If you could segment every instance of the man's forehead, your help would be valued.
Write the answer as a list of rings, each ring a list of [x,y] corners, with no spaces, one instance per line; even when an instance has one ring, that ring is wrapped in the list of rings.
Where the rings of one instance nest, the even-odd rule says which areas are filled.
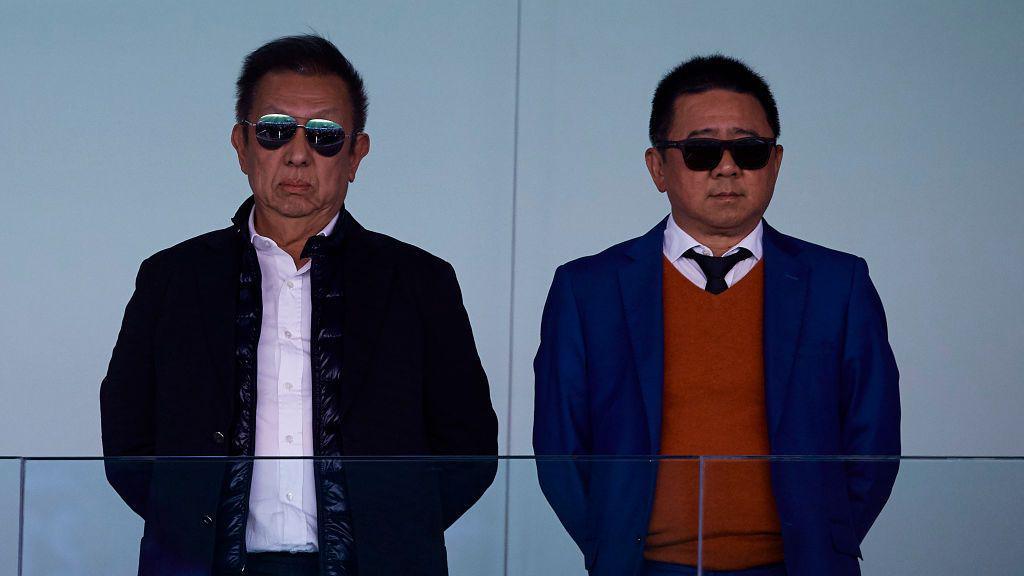
[[[294,101],[280,100],[275,100],[271,99],[260,103],[258,111],[262,114],[277,113],[281,113],[296,116],[296,114],[307,115],[311,117],[333,115],[338,116],[344,114],[345,108],[335,105],[331,105],[322,107],[297,105]]]
[[[277,72],[266,72],[256,85],[255,92],[256,99],[269,100],[276,100],[300,98],[330,102],[339,106],[348,102],[348,87],[340,77],[333,75],[311,74],[300,74],[289,71]]]
[[[721,127],[711,126],[707,126],[689,131],[686,136],[688,138],[707,136],[723,135],[734,136],[764,136],[760,131],[750,127],[736,126]]]
[[[302,106],[313,111],[327,111],[344,112],[349,105],[349,97],[346,84],[341,78],[333,75],[308,75],[287,71],[279,72],[275,71],[266,74],[258,83],[255,90],[255,104],[260,107],[277,107]]]
[[[674,103],[673,132],[685,132],[686,138],[704,135],[728,135],[733,136],[770,135],[771,129],[766,113],[758,100],[753,95],[726,90],[717,89],[693,94],[684,94],[678,97]]]

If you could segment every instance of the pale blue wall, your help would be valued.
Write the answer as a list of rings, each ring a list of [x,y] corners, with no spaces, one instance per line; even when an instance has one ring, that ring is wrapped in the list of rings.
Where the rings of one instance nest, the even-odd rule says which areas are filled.
[[[332,38],[364,74],[369,91],[372,150],[350,192],[349,208],[365,225],[427,248],[455,264],[501,421],[502,453],[531,453],[532,369],[542,301],[556,265],[644,232],[667,213],[667,204],[650,183],[643,161],[650,96],[663,72],[693,54],[719,51],[744,59],[769,80],[781,107],[785,160],[768,220],[784,232],[865,257],[887,309],[892,343],[901,367],[905,450],[911,454],[1021,454],[1024,357],[1024,274],[1020,215],[1024,212],[1023,9],[1016,2],[720,3],[507,1],[486,3],[351,2],[231,3],[6,2],[0,9],[0,107],[6,120],[0,141],[2,280],[0,355],[0,454],[93,455],[100,451],[97,391],[140,260],[159,249],[225,223],[248,190],[229,145],[235,76],[243,55],[270,38],[315,29]],[[553,573],[551,556],[563,556],[568,571],[579,561],[540,498],[528,469],[516,467],[494,489],[509,481],[511,568],[517,574]]]

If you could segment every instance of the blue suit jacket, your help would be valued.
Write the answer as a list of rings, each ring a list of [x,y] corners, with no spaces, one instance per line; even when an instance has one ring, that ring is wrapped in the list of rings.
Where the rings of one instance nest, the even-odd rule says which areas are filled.
[[[645,235],[557,268],[544,310],[539,349],[534,363],[536,382],[534,445],[536,455],[621,456],[614,460],[542,459],[537,464],[542,491],[583,553],[586,565],[594,576],[635,575],[640,570],[659,463],[620,457],[659,455],[663,388],[662,248],[664,221]],[[785,236],[765,224],[763,239],[765,386],[770,447],[773,455],[896,455],[900,454],[898,372],[888,340],[883,309],[863,259]],[[859,575],[859,545],[889,496],[897,473],[898,460],[818,460],[775,461],[771,465],[772,487],[781,524],[788,573],[793,576]]]

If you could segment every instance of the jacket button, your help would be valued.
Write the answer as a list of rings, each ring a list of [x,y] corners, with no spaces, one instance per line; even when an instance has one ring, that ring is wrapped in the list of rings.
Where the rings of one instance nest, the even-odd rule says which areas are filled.
[[[220,431],[216,431],[213,435],[213,439],[215,443],[220,444],[224,443],[225,439],[225,435],[221,432]]]
[[[213,523],[213,518],[211,515],[207,514],[202,516],[201,523],[205,526],[211,526]]]

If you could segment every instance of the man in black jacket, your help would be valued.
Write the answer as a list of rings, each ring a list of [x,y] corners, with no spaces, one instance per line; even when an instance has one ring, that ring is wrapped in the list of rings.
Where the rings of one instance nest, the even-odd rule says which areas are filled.
[[[454,271],[449,264],[419,249],[361,227],[343,206],[347,189],[370,145],[365,126],[367,100],[361,77],[334,45],[316,35],[279,38],[248,55],[240,73],[232,144],[253,191],[226,229],[208,233],[158,253],[143,262],[101,390],[103,448],[107,460],[107,478],[128,505],[145,519],[139,574],[288,574],[332,576],[447,573],[443,532],[483,494],[496,473],[497,423]],[[455,456],[445,459],[374,461],[360,456]],[[152,459],[167,456],[228,456],[234,459]]]

